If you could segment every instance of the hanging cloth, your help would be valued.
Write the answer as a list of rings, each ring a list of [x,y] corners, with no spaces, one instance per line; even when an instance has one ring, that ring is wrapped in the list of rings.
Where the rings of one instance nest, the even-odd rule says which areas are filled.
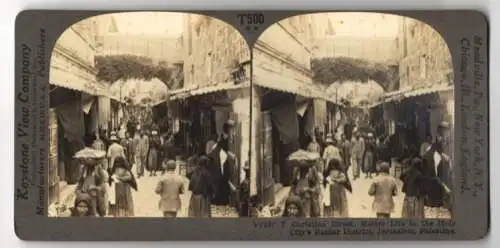
[[[275,108],[271,109],[271,117],[274,124],[278,130],[280,134],[283,144],[290,144],[294,142],[298,142],[299,138],[299,127],[297,115],[297,109],[296,105],[293,101],[292,103],[284,104]]]
[[[307,101],[303,101],[305,102],[297,103],[297,114],[301,116],[302,117],[304,117],[304,115],[308,109],[309,105],[309,102]]]
[[[84,94],[82,97],[82,109],[85,114],[89,114],[90,111],[94,103],[95,97]]]
[[[99,96],[98,99],[98,105],[97,103],[98,111],[98,118],[99,126],[102,130],[103,129],[107,130],[108,124],[111,118],[111,101],[109,97],[103,96]]]
[[[80,100],[76,101],[72,101],[62,105],[56,108],[56,112],[59,120],[64,131],[64,137],[69,141],[78,141],[82,140],[85,134],[84,119],[84,115],[82,110],[81,105],[82,104]]]

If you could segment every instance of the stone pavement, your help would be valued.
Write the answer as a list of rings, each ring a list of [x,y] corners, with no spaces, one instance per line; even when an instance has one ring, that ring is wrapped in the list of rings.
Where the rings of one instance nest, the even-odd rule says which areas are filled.
[[[155,192],[156,186],[162,175],[152,176],[153,177],[145,176],[140,178],[136,178],[138,186],[138,191],[132,190],[135,217],[163,217],[162,212],[158,210],[158,205],[160,197]],[[236,218],[239,216],[235,208],[225,207],[218,207],[212,206],[212,218]],[[64,205],[66,210],[73,206],[76,185],[70,185],[61,191],[61,200],[60,204]],[[181,196],[181,209],[178,213],[178,217],[188,217],[188,212],[191,193],[188,189],[189,181],[186,177],[185,182],[185,187],[186,193]],[[59,204],[53,204],[49,209],[49,216],[62,216],[57,210]],[[134,167],[132,171],[136,171]]]
[[[147,176],[137,179],[138,187],[138,191],[133,191],[134,209],[135,213],[135,217],[163,217],[161,211],[158,210],[159,195],[156,194],[154,190],[158,182],[161,178],[161,175],[151,177]],[[226,209],[222,208],[212,207],[212,217],[217,218],[225,218],[238,217],[238,214],[235,208]],[[189,201],[190,203],[191,192],[187,191],[181,197],[181,209],[178,213],[178,217],[188,217]],[[189,181],[186,177],[185,184],[185,189],[188,190]]]
[[[349,209],[349,218],[375,218],[376,214],[372,211],[372,207],[373,197],[368,195],[368,191],[373,181],[373,179],[362,177],[355,180],[352,180],[351,172],[348,172],[351,179],[352,189],[353,187],[353,193],[347,192],[348,203]],[[401,218],[402,209],[402,205],[404,200],[404,194],[401,192],[402,184],[398,179],[398,195],[394,197],[395,205],[395,212],[391,214],[391,217],[397,218]]]

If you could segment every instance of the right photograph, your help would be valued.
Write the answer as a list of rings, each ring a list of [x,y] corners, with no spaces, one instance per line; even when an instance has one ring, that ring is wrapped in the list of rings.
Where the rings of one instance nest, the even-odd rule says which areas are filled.
[[[438,32],[424,22],[398,15],[377,13],[330,12],[294,16],[273,24],[260,36],[253,48],[251,129],[250,188],[250,216],[261,218],[284,217],[322,218],[370,218],[453,219],[454,172],[453,147],[454,109],[453,79],[454,75],[451,55],[446,42]]]

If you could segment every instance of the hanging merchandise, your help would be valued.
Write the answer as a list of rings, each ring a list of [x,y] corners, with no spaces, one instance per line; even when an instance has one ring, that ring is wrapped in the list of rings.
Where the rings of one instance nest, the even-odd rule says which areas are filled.
[[[309,105],[309,101],[303,101],[305,102],[297,103],[297,114],[301,116],[302,117],[304,117],[304,115],[307,110]]]
[[[89,114],[90,111],[94,103],[95,98],[90,96],[87,96],[83,95],[82,98],[82,109],[85,114]]]

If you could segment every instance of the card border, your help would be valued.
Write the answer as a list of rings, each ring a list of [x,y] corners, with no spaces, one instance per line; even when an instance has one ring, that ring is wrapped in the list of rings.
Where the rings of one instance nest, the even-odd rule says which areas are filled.
[[[25,182],[30,189],[29,200],[17,200],[15,192],[15,233],[21,240],[82,241],[138,241],[183,240],[187,241],[204,240],[388,240],[472,240],[484,238],[488,234],[490,227],[489,182],[489,77],[488,71],[489,31],[487,18],[483,13],[473,10],[454,10],[382,11],[370,10],[362,12],[373,12],[397,14],[418,19],[434,27],[447,42],[453,57],[455,94],[455,133],[454,154],[461,155],[466,149],[474,153],[466,159],[475,159],[475,163],[463,165],[462,156],[454,156],[454,163],[460,174],[464,173],[469,176],[473,171],[465,171],[465,167],[473,166],[483,173],[475,178],[479,183],[483,183],[483,188],[474,198],[473,191],[455,192],[456,214],[453,234],[389,235],[323,236],[307,235],[302,237],[290,235],[299,223],[322,223],[325,219],[294,220],[278,218],[274,219],[252,219],[248,218],[228,219],[173,219],[149,218],[119,219],[95,219],[49,218],[46,213],[42,216],[35,214],[39,190],[37,185],[21,180],[31,173],[47,173],[38,165],[44,161],[39,159],[23,164],[22,150],[23,144],[34,144],[36,149],[29,150],[30,156],[47,154],[48,140],[34,139],[30,129],[27,136],[18,136],[15,130],[15,190],[22,186]],[[24,10],[16,17],[15,50],[15,128],[26,118],[31,118],[29,124],[36,123],[44,104],[48,107],[48,77],[50,65],[50,53],[55,41],[64,30],[74,23],[84,18],[100,14],[123,12],[131,12],[127,10],[105,11],[59,10]],[[182,12],[209,15],[231,24],[242,33],[251,47],[263,30],[284,17],[300,14],[328,12],[354,12],[334,9],[318,11],[191,11],[160,10],[171,12]],[[40,44],[40,28],[45,30],[45,52],[43,77],[33,76],[34,85],[23,85],[22,71],[23,57],[23,43],[33,48]],[[481,37],[485,44],[476,51],[485,61],[474,70],[474,61],[470,61],[466,66],[468,75],[464,82],[460,81],[462,48],[461,39],[468,39],[473,41],[475,37]],[[260,32],[245,32],[245,25],[240,23],[238,14],[261,13],[265,16],[265,22],[260,26]],[[481,114],[485,120],[475,128],[484,131],[475,136],[463,133],[475,131],[465,129],[464,120],[472,120]],[[467,97],[470,86],[473,73],[482,73],[485,79],[479,80],[474,93],[484,94],[482,98]],[[479,146],[470,142],[465,143],[457,137],[468,135],[469,139],[482,139],[485,145]],[[30,94],[36,101],[23,102],[19,94]],[[437,220],[416,221],[418,226],[430,223],[439,226]],[[455,176],[455,184],[460,186],[465,177]],[[364,219],[349,219],[345,220],[359,225]],[[35,115],[23,115],[23,110],[34,111]],[[477,108],[472,111],[466,111],[467,106]],[[45,117],[49,109],[45,108]]]

